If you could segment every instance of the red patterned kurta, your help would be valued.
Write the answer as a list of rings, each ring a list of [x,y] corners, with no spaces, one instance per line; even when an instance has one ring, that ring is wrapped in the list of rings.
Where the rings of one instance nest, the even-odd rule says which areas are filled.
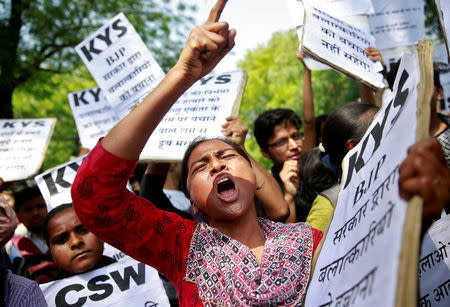
[[[159,210],[145,199],[137,196],[126,189],[126,184],[134,169],[136,162],[123,159],[108,152],[98,143],[85,159],[78,171],[72,190],[72,196],[74,208],[82,223],[102,240],[114,246],[134,258],[155,268],[167,277],[174,285],[178,292],[181,306],[228,305],[297,305],[302,302],[310,273],[311,258],[322,236],[321,232],[311,228],[308,224],[281,224],[262,219],[258,220],[267,238],[260,264],[248,247],[212,228],[206,224],[184,219],[175,214]]]

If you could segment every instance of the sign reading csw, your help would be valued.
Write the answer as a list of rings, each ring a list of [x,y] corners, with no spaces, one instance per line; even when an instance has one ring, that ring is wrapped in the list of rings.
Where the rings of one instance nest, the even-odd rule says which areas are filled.
[[[394,86],[395,95],[390,102],[381,108],[359,144],[344,157],[341,188],[333,218],[315,268],[306,298],[306,306],[395,306],[399,262],[404,221],[407,203],[398,196],[398,167],[406,156],[407,148],[415,142],[417,99],[417,85],[419,81],[418,59],[417,52],[413,54],[404,54]]]
[[[383,88],[383,77],[381,73],[382,67],[381,62],[373,62],[365,53],[364,49],[369,46],[375,46],[375,40],[371,35],[360,30],[312,6],[305,5],[305,17],[303,31],[302,48],[306,53],[320,61],[329,65],[340,72],[349,76],[372,87]]]
[[[42,291],[49,306],[54,306],[58,307],[67,306],[136,306],[149,307],[170,306],[165,290],[156,270],[129,257],[126,261],[118,262],[102,268],[68,278],[40,285]]]
[[[420,293],[419,306],[443,306],[441,307],[450,306],[450,219],[450,215],[446,215],[432,225],[426,234],[423,240],[418,270],[420,281]]]
[[[44,118],[40,119],[0,119],[0,176],[5,181],[9,181],[22,180],[28,178],[36,173],[41,166],[55,125],[56,119],[52,118]]]
[[[373,2],[375,13],[368,16],[371,33],[375,38],[377,43],[377,48],[384,49],[417,44],[418,40],[425,37],[425,25],[424,0],[378,0]]]
[[[109,131],[119,120],[112,109],[99,87],[93,87],[95,88],[86,89],[81,91],[69,93],[68,97],[82,146],[86,148],[91,149],[95,146],[99,138],[105,136]]]
[[[175,161],[182,160],[185,151],[190,142],[199,136],[204,137],[214,137],[223,136],[221,132],[221,126],[225,123],[228,116],[237,115],[246,81],[246,74],[241,71],[214,74],[210,74],[197,81],[189,90],[185,92],[171,108],[156,128],[146,145],[141,155],[141,159],[168,161]]]
[[[124,14],[120,13],[75,47],[77,52],[84,62],[116,113],[121,118],[128,114],[146,95],[154,89],[164,76],[164,73],[142,40]]]

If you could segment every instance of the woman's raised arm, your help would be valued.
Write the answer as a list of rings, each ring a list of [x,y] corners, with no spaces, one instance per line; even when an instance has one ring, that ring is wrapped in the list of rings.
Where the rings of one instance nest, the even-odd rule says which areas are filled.
[[[227,1],[223,0],[218,0],[216,4],[211,11],[208,20],[205,25],[196,27],[192,30],[178,61],[156,88],[145,98],[143,102],[117,124],[111,130],[102,141],[102,146],[111,153],[123,158],[131,160],[137,160],[146,142],[160,121],[180,96],[195,82],[210,72],[225,55],[233,48],[236,30],[229,30],[227,22],[218,22],[221,13]]]

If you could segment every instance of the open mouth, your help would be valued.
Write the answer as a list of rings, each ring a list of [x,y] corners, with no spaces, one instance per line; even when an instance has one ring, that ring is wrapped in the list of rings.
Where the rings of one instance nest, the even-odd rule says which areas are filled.
[[[215,179],[215,183],[216,189],[218,196],[222,201],[227,202],[231,202],[235,201],[238,197],[239,196],[239,192],[235,185],[234,181],[232,176],[224,173],[225,174],[219,174]]]

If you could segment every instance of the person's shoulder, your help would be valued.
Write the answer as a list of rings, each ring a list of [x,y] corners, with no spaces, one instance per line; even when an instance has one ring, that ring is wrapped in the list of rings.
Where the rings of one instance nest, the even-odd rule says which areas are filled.
[[[6,302],[7,300],[7,306],[23,305],[30,306],[47,306],[41,290],[36,282],[28,279],[24,277],[11,273],[12,272],[6,269],[4,280],[5,293],[7,293]]]
[[[448,126],[450,126],[450,116],[440,113],[439,112],[438,116],[442,122],[443,122]]]

